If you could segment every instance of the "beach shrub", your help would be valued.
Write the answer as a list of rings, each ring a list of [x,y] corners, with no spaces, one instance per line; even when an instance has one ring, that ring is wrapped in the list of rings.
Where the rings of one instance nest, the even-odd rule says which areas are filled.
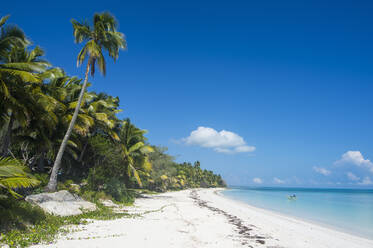
[[[103,189],[106,193],[113,197],[114,200],[121,203],[127,203],[125,204],[132,203],[134,200],[134,194],[130,192],[132,191],[127,190],[126,185],[118,179],[117,178],[113,178],[108,181],[108,182],[104,184]]]
[[[87,189],[83,189],[79,195],[84,199],[91,202],[100,203],[100,200],[111,200],[117,203],[118,203],[126,205],[130,205],[134,203],[135,198],[138,194],[135,190],[131,190],[127,189],[124,190],[106,189],[108,191],[94,191]]]
[[[57,189],[58,191],[63,190],[68,190],[67,186],[62,182],[58,182],[57,187]]]
[[[3,237],[2,241],[9,245],[11,247],[26,247],[30,245],[42,243],[49,243],[53,241],[57,234],[61,232],[66,233],[69,231],[62,228],[63,226],[70,225],[86,224],[87,223],[86,219],[93,219],[106,220],[118,218],[128,215],[123,213],[120,214],[114,213],[110,210],[106,209],[101,209],[91,213],[84,214],[77,216],[60,217],[54,216],[50,216],[45,220],[40,222],[35,225],[31,226],[26,230],[13,230],[9,232]]]
[[[49,243],[53,241],[58,233],[67,233],[69,230],[64,229],[63,226],[72,225],[85,224],[87,223],[86,219],[109,220],[124,217],[131,217],[131,215],[124,213],[116,213],[99,203],[95,203],[98,207],[96,211],[88,212],[79,215],[62,217],[48,214],[43,212],[42,209],[22,200],[18,200],[10,198],[5,201],[1,201],[0,208],[0,232],[5,234],[1,236],[0,245],[5,243],[11,247],[25,247],[36,244],[43,243]]]
[[[49,180],[49,175],[45,173],[35,173],[33,174],[36,179],[40,181],[40,183],[39,187],[43,188],[44,187],[48,184]]]
[[[69,179],[65,181],[64,184],[68,189],[72,183],[73,185],[74,183],[74,181],[70,179]]]
[[[104,166],[98,166],[90,169],[87,180],[89,189],[94,190],[98,190],[102,189],[103,185],[110,179],[109,172],[108,174],[107,169],[104,168]]]
[[[39,221],[44,220],[46,216],[42,209],[27,202],[23,200],[19,200],[9,197],[9,198],[0,200],[0,233],[4,233],[11,230],[15,229],[26,230],[28,225],[33,225]]]
[[[90,191],[92,190],[85,189],[83,192],[82,190],[80,196],[85,200],[93,202],[95,202],[96,198],[96,196],[95,198],[97,192],[95,191]]]
[[[75,184],[70,184],[68,188],[68,191],[71,193],[76,194],[80,194],[81,188],[79,185]]]
[[[115,164],[111,164],[113,165],[107,167],[103,166],[103,165],[91,168],[88,175],[87,182],[87,189],[90,191],[104,192],[108,196],[114,200],[121,203],[129,204],[134,201],[134,194],[129,191],[125,183],[126,177],[118,173],[114,172],[118,170]],[[88,197],[98,199],[103,199],[95,194]],[[88,195],[91,193],[86,193],[84,194]]]
[[[81,191],[79,195],[85,200],[96,203],[101,202],[98,200],[103,200],[110,199],[110,200],[113,198],[105,193],[106,192],[100,191],[94,191],[87,189],[85,189]]]

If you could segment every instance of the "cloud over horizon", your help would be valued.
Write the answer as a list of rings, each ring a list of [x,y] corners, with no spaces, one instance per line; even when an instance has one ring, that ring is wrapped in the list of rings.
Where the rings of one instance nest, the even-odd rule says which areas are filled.
[[[357,176],[351,172],[347,172],[346,174],[349,180],[353,181],[357,181],[360,180],[360,177]]]
[[[351,164],[355,165],[359,167],[365,167],[368,169],[373,173],[373,164],[369,159],[365,159],[360,151],[348,151],[342,155],[341,159],[337,160],[334,164],[336,165],[343,164]]]
[[[327,176],[331,174],[331,171],[326,169],[327,168],[319,167],[314,166],[313,169],[314,171],[325,176]]]
[[[236,133],[224,130],[218,132],[214,128],[200,126],[196,130],[192,131],[188,137],[182,139],[183,142],[188,145],[194,145],[203,147],[207,148],[211,148],[215,151],[221,153],[231,154],[240,153],[246,153],[255,151],[257,147],[247,145],[244,139]]]
[[[257,184],[262,184],[263,182],[264,181],[260,178],[256,177],[257,178],[253,178],[253,182]]]
[[[360,181],[358,184],[361,185],[373,185],[373,181],[369,178],[371,177],[366,176],[368,177],[364,177],[364,178],[361,183]]]
[[[274,183],[279,184],[284,184],[285,182],[285,181],[280,179],[276,177],[273,178]]]

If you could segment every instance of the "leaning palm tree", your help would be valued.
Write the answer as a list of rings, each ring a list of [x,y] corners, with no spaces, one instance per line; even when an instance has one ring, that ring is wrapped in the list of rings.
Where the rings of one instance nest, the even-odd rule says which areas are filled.
[[[95,72],[95,66],[97,65],[104,76],[106,73],[106,64],[103,53],[103,49],[107,51],[109,56],[116,60],[119,55],[119,50],[126,48],[126,42],[123,34],[117,31],[117,23],[114,17],[108,13],[103,13],[99,14],[95,14],[93,18],[93,26],[91,27],[87,22],[81,23],[73,19],[72,22],[74,32],[75,42],[78,43],[86,42],[84,46],[77,56],[77,66],[80,66],[87,59],[85,78],[74,113],[66,133],[64,137],[56,157],[55,163],[54,163],[49,182],[46,189],[49,191],[55,191],[57,187],[57,177],[61,164],[62,157],[72,131],[79,112],[88,80],[89,73],[93,76]]]

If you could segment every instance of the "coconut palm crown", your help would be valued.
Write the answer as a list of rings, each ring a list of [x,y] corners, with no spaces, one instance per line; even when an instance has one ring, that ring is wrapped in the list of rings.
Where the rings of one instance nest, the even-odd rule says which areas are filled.
[[[106,64],[103,53],[103,49],[107,51],[109,56],[113,58],[115,62],[119,55],[119,49],[126,49],[126,42],[123,33],[116,31],[117,23],[114,17],[106,12],[99,14],[95,14],[93,18],[93,28],[87,22],[81,23],[73,19],[72,23],[74,31],[75,42],[78,43],[86,42],[84,46],[79,53],[77,59],[77,66],[80,66],[87,58],[91,74],[93,76],[95,72],[95,67],[96,63],[104,76],[106,73]]]

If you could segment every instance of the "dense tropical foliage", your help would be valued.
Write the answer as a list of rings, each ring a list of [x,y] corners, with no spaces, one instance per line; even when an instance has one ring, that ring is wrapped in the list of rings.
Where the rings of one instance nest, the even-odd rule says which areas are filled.
[[[118,56],[119,50],[126,47],[124,35],[116,30],[116,21],[109,13],[94,14],[92,26],[72,20],[75,42],[86,42],[78,56],[78,66],[87,60],[85,80],[67,75],[61,68],[53,67],[44,57],[44,52],[40,47],[33,45],[19,27],[7,23],[9,16],[1,18],[0,23],[0,185],[0,194],[19,196],[19,193],[32,193],[20,188],[36,186],[40,180],[39,192],[46,187],[51,191],[59,185],[62,189],[66,180],[84,185],[87,190],[104,192],[119,201],[128,198],[128,193],[133,189],[140,188],[156,191],[176,190],[193,187],[208,187],[225,186],[221,177],[201,168],[198,161],[193,165],[189,163],[176,163],[173,157],[166,153],[166,148],[151,146],[145,136],[147,131],[137,127],[128,119],[119,119],[117,115],[121,110],[119,106],[119,98],[107,94],[89,91],[88,73],[94,74],[96,64],[104,75],[106,71],[104,51],[115,60]]]
[[[102,198],[108,198],[118,202],[127,203],[131,202],[139,190],[160,192],[198,187],[211,187],[226,186],[222,178],[211,171],[201,169],[199,161],[192,164],[175,162],[174,158],[166,153],[167,148],[152,146],[145,136],[147,131],[136,127],[129,118],[121,119],[116,115],[122,111],[119,107],[119,98],[100,92],[89,91],[88,76],[94,74],[96,65],[105,76],[106,68],[104,53],[116,60],[121,49],[126,47],[124,35],[116,30],[117,24],[113,16],[107,13],[94,14],[92,25],[72,20],[73,34],[77,43],[86,42],[78,55],[77,63],[79,67],[86,60],[86,71],[84,80],[66,74],[63,69],[51,65],[44,57],[44,52],[40,47],[33,45],[20,28],[15,25],[8,24],[9,15],[0,19],[0,221],[0,242],[3,238],[2,233],[7,232],[5,239],[14,247],[23,246],[50,239],[62,225],[73,223],[87,217],[86,215],[74,218],[59,218],[43,213],[37,208],[22,200],[24,195],[59,189],[67,189],[87,199],[95,201]],[[120,217],[103,208],[89,215],[101,218]],[[39,229],[48,231],[39,233]]]

